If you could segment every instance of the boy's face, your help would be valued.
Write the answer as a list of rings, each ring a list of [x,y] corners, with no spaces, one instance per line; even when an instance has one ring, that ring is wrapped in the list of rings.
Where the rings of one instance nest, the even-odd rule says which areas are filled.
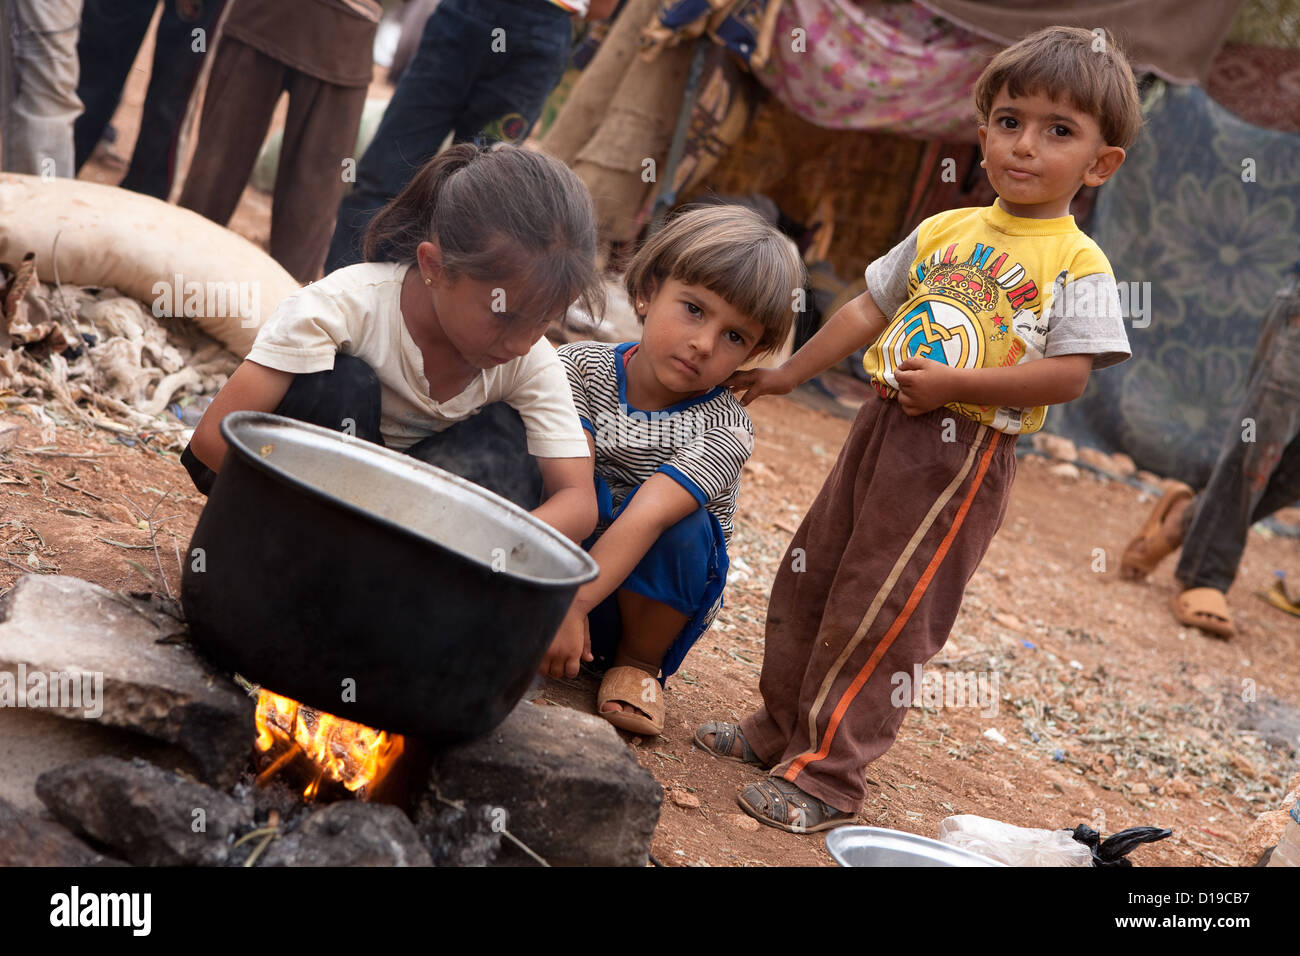
[[[725,380],[753,354],[764,332],[761,322],[740,313],[719,295],[704,287],[670,279],[651,295],[645,311],[644,329],[639,352],[644,352],[661,386],[668,391],[688,395],[714,387]]]
[[[1007,213],[1026,218],[1055,218],[1069,215],[1069,204],[1081,185],[1097,186],[1109,179],[1124,160],[1125,150],[1105,144],[1096,119],[1067,101],[1056,100],[1041,92],[1012,97],[1005,87],[994,97],[987,126],[980,126],[978,132],[988,177]]]

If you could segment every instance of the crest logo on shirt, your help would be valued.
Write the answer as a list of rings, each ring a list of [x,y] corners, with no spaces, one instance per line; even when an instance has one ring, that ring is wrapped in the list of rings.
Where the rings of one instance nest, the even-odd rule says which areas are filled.
[[[882,371],[892,380],[894,370],[907,358],[914,355],[940,362],[956,368],[976,368],[982,364],[983,338],[974,317],[953,304],[941,299],[927,299],[917,303],[893,324],[882,342],[881,352],[885,367]]]

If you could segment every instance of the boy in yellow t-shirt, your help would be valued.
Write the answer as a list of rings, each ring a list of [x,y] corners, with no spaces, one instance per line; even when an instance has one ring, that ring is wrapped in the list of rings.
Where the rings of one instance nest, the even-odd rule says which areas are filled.
[[[738,802],[762,823],[795,832],[823,830],[852,820],[865,795],[864,767],[891,747],[913,695],[897,691],[945,644],[968,582],[1003,519],[1014,474],[1016,437],[1041,428],[1047,406],[1080,396],[1091,372],[1129,357],[1115,281],[1103,252],[1076,227],[1068,207],[1081,185],[1100,186],[1117,170],[1141,125],[1140,106],[1130,66],[1110,38],[1083,29],[1056,27],[1036,32],[995,57],[975,90],[983,164],[999,199],[990,207],[949,211],[932,217],[866,270],[867,290],[832,316],[820,332],[781,367],[737,373],[727,384],[744,392],[744,405],[765,394],[783,394],[871,342],[864,364],[878,393],[863,404],[834,468],[790,544],[770,594],[760,688],[764,705],[738,725],[711,722],[700,727],[695,741],[713,754],[770,768],[769,777],[742,790]]]

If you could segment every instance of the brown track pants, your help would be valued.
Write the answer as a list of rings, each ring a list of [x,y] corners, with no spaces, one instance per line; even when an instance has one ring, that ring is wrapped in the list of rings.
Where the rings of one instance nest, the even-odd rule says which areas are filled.
[[[872,394],[862,406],[835,465],[790,544],[774,582],[768,608],[760,689],[764,705],[740,724],[756,755],[775,765],[771,771],[839,810],[858,811],[865,796],[864,768],[893,744],[907,710],[892,703],[893,675],[929,660],[946,642],[966,588],[1003,519],[1016,470],[1015,437],[974,422],[944,407],[912,418],[895,402]]]

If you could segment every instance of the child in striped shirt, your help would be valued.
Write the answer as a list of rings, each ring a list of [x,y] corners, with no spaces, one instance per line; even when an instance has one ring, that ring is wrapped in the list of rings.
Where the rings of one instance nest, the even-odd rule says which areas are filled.
[[[753,212],[736,206],[711,206],[680,214],[642,247],[626,271],[625,287],[645,328],[641,340],[613,346],[589,341],[558,348],[592,452],[600,516],[595,533],[585,544],[602,571],[596,580],[582,587],[544,662],[544,674],[575,677],[583,660],[605,670],[597,701],[598,714],[622,729],[652,737],[664,729],[663,685],[719,610],[729,564],[727,554],[742,467],[753,448],[753,425],[740,404],[721,383],[745,362],[778,349],[790,333],[796,296],[804,286],[804,266],[792,244]]]

